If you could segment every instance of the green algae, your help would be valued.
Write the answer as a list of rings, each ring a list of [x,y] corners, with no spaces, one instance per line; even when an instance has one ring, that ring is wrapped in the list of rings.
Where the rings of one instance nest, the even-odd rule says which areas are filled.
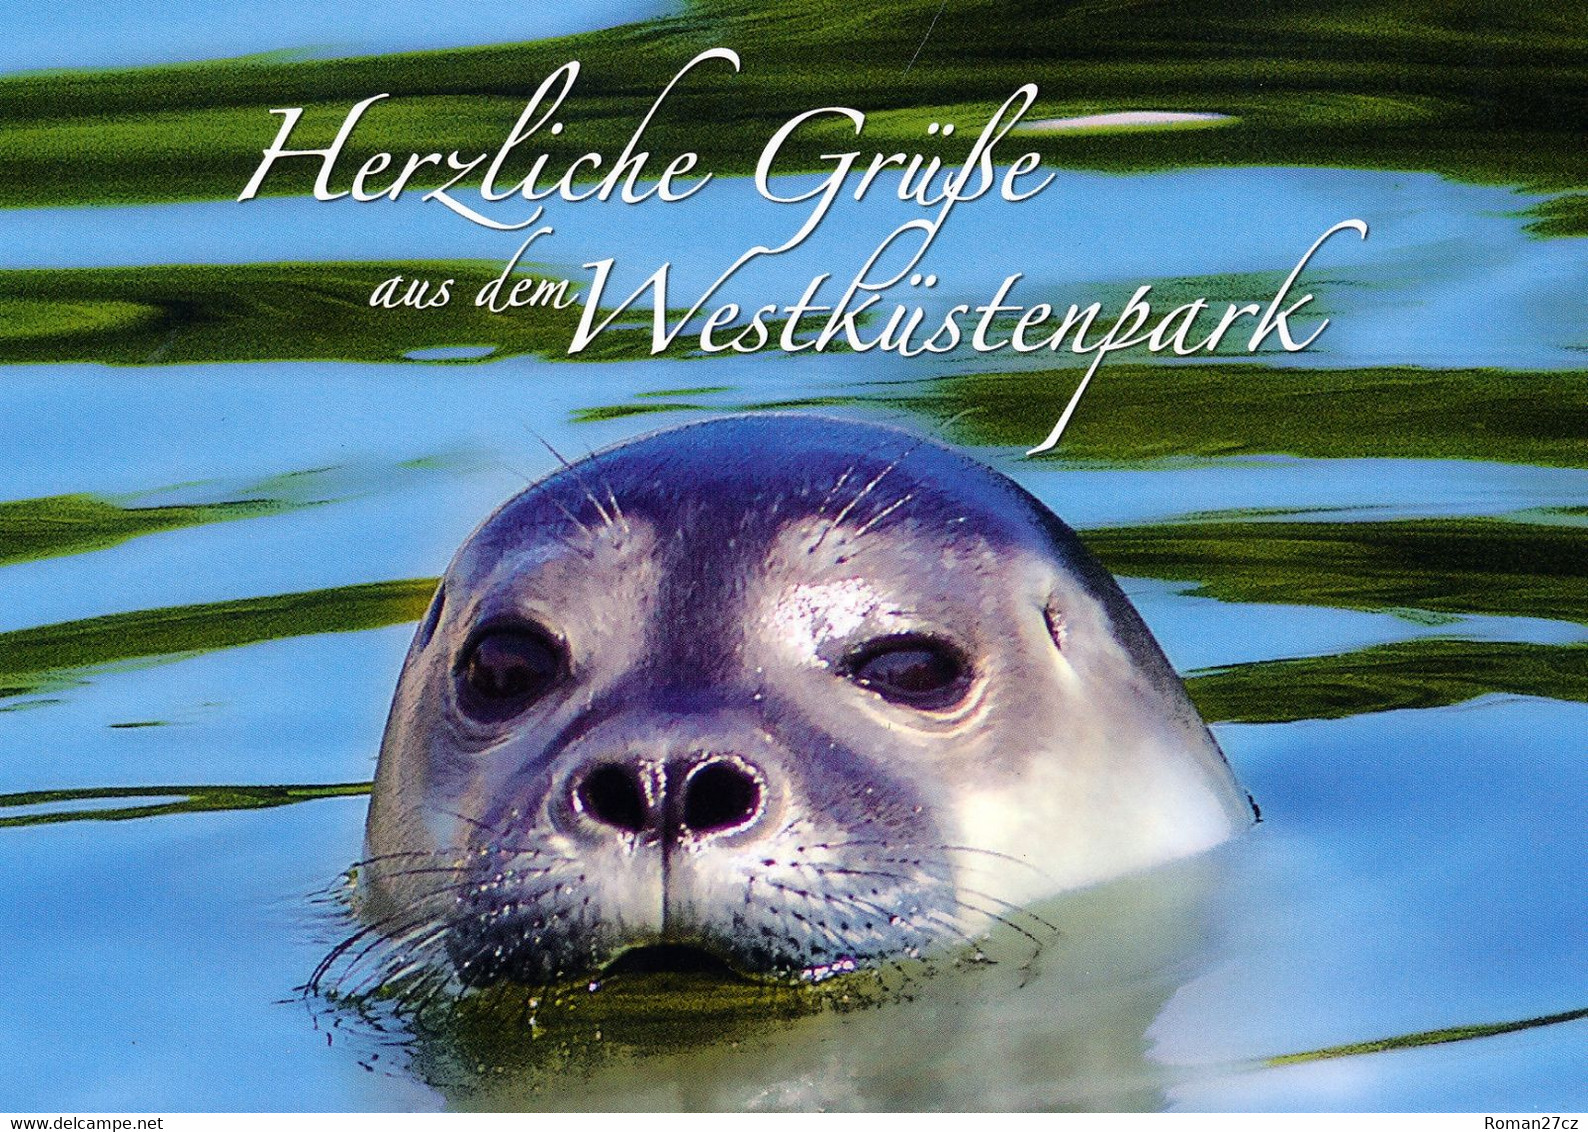
[[[1533,206],[1522,214],[1528,218],[1527,229],[1537,235],[1547,237],[1577,237],[1588,236],[1588,193],[1578,192],[1549,198]]]
[[[1053,165],[1114,170],[1245,165],[1298,165],[1433,171],[1470,180],[1561,192],[1588,186],[1588,154],[1579,143],[1588,101],[1588,33],[1572,4],[1408,6],[1369,0],[1290,0],[1238,11],[1155,0],[1115,10],[990,0],[903,0],[880,11],[827,0],[694,0],[679,13],[624,27],[532,43],[309,62],[257,59],[118,70],[22,75],[0,80],[0,204],[15,206],[236,197],[281,123],[268,107],[305,107],[299,145],[325,144],[354,101],[387,92],[349,143],[337,188],[374,152],[492,152],[501,145],[523,103],[549,71],[576,57],[584,70],[561,115],[564,134],[534,140],[561,162],[590,150],[615,155],[673,73],[705,46],[730,45],[744,56],[741,74],[720,63],[699,68],[681,85],[646,138],[657,154],[697,151],[706,170],[744,174],[782,121],[807,108],[847,104],[875,116],[865,143],[885,151],[923,143],[925,121],[955,120],[961,131],[935,149],[950,161],[963,155],[988,111],[1022,83],[1038,82],[1043,93],[1031,119],[1121,110],[1214,111],[1237,119],[1216,129],[1025,133],[1018,141]],[[791,141],[784,169],[821,168],[831,132],[813,128]],[[315,170],[304,161],[270,176],[267,193],[306,193]],[[1583,208],[1569,199],[1544,220],[1546,231],[1580,231]]]
[[[1210,723],[1277,723],[1344,718],[1376,712],[1443,707],[1494,694],[1543,697],[1588,704],[1588,644],[1548,645],[1524,642],[1485,642],[1435,638],[1385,644],[1333,655],[1259,661],[1193,672],[1186,677],[1186,687],[1202,716]]]
[[[1045,458],[1151,461],[1169,458],[1281,454],[1313,458],[1468,459],[1569,467],[1588,467],[1588,384],[1578,372],[1397,368],[1331,369],[1183,363],[1178,365],[1103,367],[1056,450]],[[919,397],[904,395],[889,401],[940,423],[947,437],[966,444],[1031,447],[1040,442],[1062,412],[1079,376],[1071,371],[969,375],[937,381]]]
[[[64,495],[0,503],[0,565],[107,549],[141,536],[189,527],[277,514],[295,509],[293,504],[271,498],[186,505],[130,507],[94,495]]]
[[[1314,605],[1353,610],[1404,610],[1544,618],[1588,624],[1588,528],[1477,517],[1457,517],[1386,521],[1337,522],[1255,519],[1172,523],[1088,530],[1081,537],[1114,573],[1196,583],[1192,592],[1226,601]]]
[[[455,365],[474,363],[472,359],[425,362],[409,358],[413,351],[464,344],[495,346],[490,359],[530,354],[550,360],[597,362],[651,357],[651,329],[619,320],[577,355],[566,352],[583,306],[523,306],[495,313],[474,301],[481,288],[502,274],[503,265],[479,261],[398,261],[346,263],[260,263],[0,271],[0,318],[17,315],[0,334],[0,364],[93,362],[121,365],[316,360]],[[445,280],[451,301],[429,308],[371,306],[371,296],[383,282],[402,277],[401,296],[415,280],[428,284],[431,298]],[[688,356],[694,342],[681,335],[663,356]],[[553,276],[514,274],[503,291],[525,278],[560,284]]]
[[[1463,459],[1563,467],[1588,467],[1588,383],[1583,372],[1397,367],[1330,369],[1223,363],[1181,362],[1167,365],[1111,364],[1100,369],[1057,449],[1034,458],[1137,464],[1177,459],[1280,455],[1314,458]],[[834,407],[908,411],[944,439],[969,446],[1030,448],[1041,442],[1063,411],[1081,375],[1076,369],[961,374],[903,386],[874,386],[863,392],[729,405],[682,401],[591,406],[574,414],[579,422],[679,411],[761,411]]]
[[[91,669],[131,661],[189,655],[299,635],[364,630],[416,620],[427,605],[436,587],[436,579],[415,579],[360,584],[326,589],[115,614],[0,633],[0,697],[32,694],[70,683]]]
[[[212,482],[180,484],[114,497],[81,493],[0,502],[0,566],[108,549],[135,538],[197,526],[294,513],[302,509],[394,489],[417,476],[472,467],[480,457],[469,453],[445,452],[392,464],[364,461],[286,472],[255,482],[227,484]],[[172,498],[183,502],[160,503],[156,501]],[[225,498],[203,500],[206,495]]]
[[[710,411],[708,406],[685,402],[652,401],[640,404],[593,407],[579,410],[574,414],[576,423],[595,423],[647,415],[686,411]]]
[[[418,1009],[403,1010],[404,986],[381,988],[384,996],[395,1001],[407,1029],[419,1039],[414,1051],[422,1075],[432,1086],[465,1085],[506,1074],[512,1079],[533,1081],[548,1075],[588,1072],[611,1059],[660,1055],[751,1040],[766,1033],[767,1028],[830,1009],[843,995],[835,988],[754,980],[722,973],[658,972],[609,976],[595,982],[559,987],[536,987],[503,982],[457,997],[421,995]],[[332,999],[338,1005],[352,1005],[368,1012],[377,1004]],[[849,983],[875,982],[862,976],[847,976]]]
[[[0,828],[32,826],[80,821],[119,821],[179,814],[266,809],[318,799],[367,795],[371,786],[368,782],[348,783],[245,786],[150,786],[28,791],[0,795],[0,810],[124,799],[135,804],[111,807],[52,810],[38,813],[0,815]],[[149,799],[141,804],[136,799]]]
[[[1261,1064],[1266,1067],[1279,1067],[1389,1051],[1473,1040],[1577,1021],[1588,1017],[1588,1009],[1579,1009],[1559,1013],[1506,1022],[1457,1026],[1361,1042],[1350,1043],[1267,1058]]]

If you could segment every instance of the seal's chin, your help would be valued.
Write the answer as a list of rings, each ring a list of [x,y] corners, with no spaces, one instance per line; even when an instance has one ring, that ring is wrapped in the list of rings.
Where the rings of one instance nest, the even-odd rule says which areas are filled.
[[[752,976],[735,968],[725,957],[707,948],[691,944],[655,943],[631,947],[624,951],[604,967],[600,973],[605,977],[629,974],[687,974],[707,976],[727,980],[745,980]]]
[[[498,924],[491,932],[471,933],[477,919],[450,926],[450,967],[463,985],[477,989],[498,981],[546,988],[602,982],[613,976],[683,975],[714,982],[750,983],[810,981],[802,957],[743,946],[733,939],[708,932],[667,935],[649,932],[595,940],[571,934],[553,936],[534,925]]]

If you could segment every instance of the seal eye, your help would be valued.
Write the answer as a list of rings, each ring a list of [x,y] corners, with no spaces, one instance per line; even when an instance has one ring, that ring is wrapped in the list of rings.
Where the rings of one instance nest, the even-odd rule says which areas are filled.
[[[859,685],[874,691],[891,702],[923,710],[939,710],[951,707],[963,700],[970,685],[969,667],[958,650],[941,641],[919,636],[901,636],[873,642],[860,649],[843,667],[845,674]]]
[[[504,718],[522,710],[546,692],[562,671],[561,649],[542,631],[525,626],[490,630],[481,635],[469,646],[459,666],[459,686],[463,705],[470,714],[490,719]]]

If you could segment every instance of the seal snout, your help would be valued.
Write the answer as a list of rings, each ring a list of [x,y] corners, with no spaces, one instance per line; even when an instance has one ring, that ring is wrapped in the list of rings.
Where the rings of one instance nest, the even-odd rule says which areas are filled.
[[[600,761],[572,777],[571,798],[574,810],[600,831],[632,835],[646,840],[693,841],[749,829],[766,810],[765,772],[737,755],[703,753],[660,763],[642,758]]]

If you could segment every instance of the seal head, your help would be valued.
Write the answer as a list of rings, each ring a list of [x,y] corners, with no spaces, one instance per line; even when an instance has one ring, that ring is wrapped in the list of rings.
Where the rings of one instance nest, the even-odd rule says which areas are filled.
[[[657,946],[710,956],[744,975],[805,979],[955,947],[1035,899],[1201,851],[1251,824],[1249,802],[1140,616],[1071,530],[1014,482],[942,445],[890,428],[803,415],[726,418],[660,432],[596,454],[535,484],[494,513],[457,552],[411,645],[387,726],[371,803],[357,908],[372,930],[404,943],[404,964],[444,964],[470,986],[506,979],[537,984],[589,977],[626,953]]]

